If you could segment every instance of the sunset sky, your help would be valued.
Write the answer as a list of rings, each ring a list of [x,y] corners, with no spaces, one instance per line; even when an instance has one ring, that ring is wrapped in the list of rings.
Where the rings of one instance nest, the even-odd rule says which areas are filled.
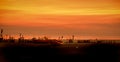
[[[120,39],[120,0],[0,0],[0,29],[3,28],[4,30],[4,35],[9,35],[17,37],[19,36],[19,33],[22,33],[26,38],[47,36],[51,38],[58,38],[59,36],[63,36],[66,38],[70,38],[71,35],[75,35],[75,38],[84,39],[96,39],[94,38],[103,39]]]

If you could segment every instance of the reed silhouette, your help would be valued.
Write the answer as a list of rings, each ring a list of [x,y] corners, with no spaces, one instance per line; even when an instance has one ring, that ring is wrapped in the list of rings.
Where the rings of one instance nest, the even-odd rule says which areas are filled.
[[[1,61],[3,62],[5,60],[7,62],[39,62],[44,61],[44,62],[49,60],[51,62],[56,62],[60,61],[61,62],[65,61],[79,62],[120,62],[120,43],[115,43],[118,42],[120,41],[120,40],[94,40],[94,43],[93,40],[77,40],[77,43],[74,43],[75,39],[74,40],[74,35],[72,35],[72,38],[64,41],[68,41],[68,43],[63,42],[63,36],[59,37],[59,39],[50,39],[46,37],[41,38],[37,39],[33,37],[32,39],[24,39],[24,37],[20,32],[19,36],[21,36],[17,39],[14,39],[14,37],[10,36],[9,39],[4,39],[3,36],[3,30],[1,30],[0,45],[0,59],[3,59],[4,57],[4,60],[0,60]]]

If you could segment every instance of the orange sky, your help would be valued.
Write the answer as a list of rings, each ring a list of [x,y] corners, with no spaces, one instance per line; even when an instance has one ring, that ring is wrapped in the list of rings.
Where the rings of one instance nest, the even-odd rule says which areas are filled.
[[[119,38],[120,40],[120,28],[119,30],[120,24],[120,1],[118,0],[0,0],[0,28],[2,28],[6,31],[3,33],[10,35],[16,35],[20,32],[27,36],[30,35],[30,36],[34,36],[47,35],[53,37],[62,36],[60,35],[66,36],[75,35],[82,38],[81,36],[86,37],[84,36],[91,38],[91,37],[102,38],[104,37],[109,38]]]

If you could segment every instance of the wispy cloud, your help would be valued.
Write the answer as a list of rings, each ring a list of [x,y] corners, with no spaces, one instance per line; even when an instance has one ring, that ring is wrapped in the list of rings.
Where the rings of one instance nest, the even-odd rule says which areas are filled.
[[[32,33],[36,34],[36,35],[40,33],[44,34],[53,35],[57,35],[58,33],[63,35],[67,35],[72,34],[86,36],[120,36],[120,28],[119,30],[120,24],[120,1],[118,0],[0,0],[0,8],[1,6],[0,13],[0,27],[2,27],[6,30],[7,30],[6,34],[12,34],[20,32],[26,33],[27,34]]]

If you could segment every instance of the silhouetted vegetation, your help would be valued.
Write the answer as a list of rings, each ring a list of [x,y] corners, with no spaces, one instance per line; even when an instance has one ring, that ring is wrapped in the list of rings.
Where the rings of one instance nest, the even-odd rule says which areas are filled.
[[[40,61],[46,62],[44,61],[56,62],[60,61],[61,62],[67,61],[68,62],[70,61],[75,62],[120,62],[120,40],[95,40],[97,39],[91,40],[75,40],[73,34],[71,39],[63,39],[63,36],[59,37],[59,39],[49,39],[49,38],[45,36],[46,37],[40,38],[38,39],[34,37],[31,39],[25,39],[23,35],[22,36],[21,32],[18,39],[14,39],[14,37],[10,36],[9,35],[9,39],[4,39],[3,36],[3,30],[1,30],[0,45],[0,59],[4,58],[7,62],[42,62]],[[2,61],[1,59],[0,61]]]

